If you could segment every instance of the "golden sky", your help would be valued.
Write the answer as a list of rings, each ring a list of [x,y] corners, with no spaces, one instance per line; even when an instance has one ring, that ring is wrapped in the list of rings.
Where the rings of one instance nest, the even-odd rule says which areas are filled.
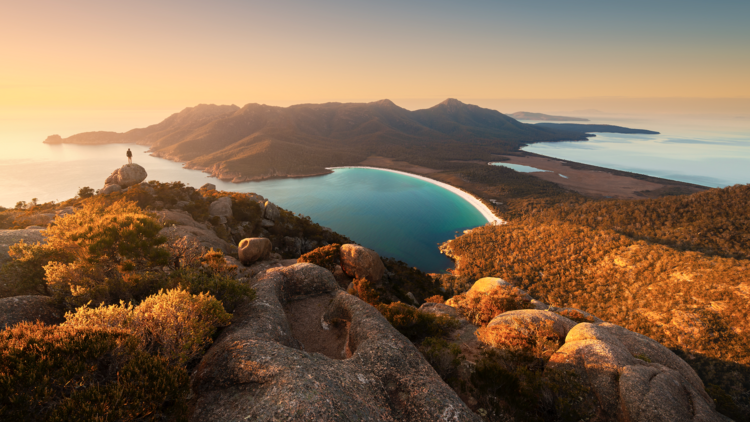
[[[377,100],[383,98],[557,99],[591,97],[750,98],[750,1],[693,2],[509,1],[308,1],[302,0],[246,1],[31,1],[3,3],[0,14],[0,108],[180,108],[200,103],[243,104],[254,102],[284,105],[305,102]]]

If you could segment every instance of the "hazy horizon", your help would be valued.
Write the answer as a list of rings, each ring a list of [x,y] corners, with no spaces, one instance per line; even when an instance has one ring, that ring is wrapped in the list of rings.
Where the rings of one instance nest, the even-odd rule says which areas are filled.
[[[201,103],[238,104],[253,102],[277,105],[331,101],[404,100],[417,104],[428,99],[458,98],[466,102],[492,102],[499,98],[550,102],[549,110],[538,108],[524,111],[561,112],[578,110],[564,105],[568,99],[593,100],[618,97],[634,104],[645,98],[672,99],[662,103],[680,108],[685,99],[722,99],[719,103],[743,103],[742,110],[750,110],[750,49],[749,2],[725,1],[718,5],[695,1],[606,3],[585,1],[574,4],[546,1],[516,3],[479,1],[455,2],[415,0],[408,2],[281,1],[157,2],[105,3],[79,0],[70,2],[35,1],[7,4],[0,19],[0,34],[5,40],[0,76],[0,109],[180,109]]]

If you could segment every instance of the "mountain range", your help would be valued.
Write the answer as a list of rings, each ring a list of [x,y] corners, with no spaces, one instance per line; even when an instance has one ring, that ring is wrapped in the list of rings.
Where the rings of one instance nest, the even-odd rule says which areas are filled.
[[[327,167],[358,164],[370,156],[381,156],[439,168],[446,162],[453,160],[489,160],[493,154],[515,151],[522,145],[533,142],[587,139],[584,133],[524,124],[497,111],[463,103],[453,98],[427,109],[412,111],[400,107],[389,100],[366,103],[301,104],[288,107],[248,104],[241,108],[234,105],[198,105],[174,114],[157,124],[123,133],[109,132],[85,132],[65,138],[52,134],[45,143],[99,144],[114,143],[134,143],[149,146],[152,155],[186,163],[186,167],[203,170],[219,178],[236,182],[279,177],[305,176],[328,173]]]

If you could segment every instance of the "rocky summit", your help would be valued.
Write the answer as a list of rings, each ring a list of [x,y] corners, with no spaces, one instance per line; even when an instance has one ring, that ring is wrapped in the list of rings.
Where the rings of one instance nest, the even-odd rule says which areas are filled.
[[[148,175],[144,167],[137,164],[125,164],[120,168],[115,170],[105,181],[105,185],[103,190],[109,189],[108,193],[114,190],[108,187],[116,185],[121,189],[126,188],[141,183],[146,179]]]
[[[456,421],[561,420],[650,422],[655,421],[725,421],[697,372],[680,357],[656,341],[579,309],[546,305],[506,277],[460,278],[446,274],[427,275],[398,261],[383,259],[374,251],[281,208],[259,195],[215,191],[215,185],[195,189],[177,184],[143,183],[120,169],[114,173],[127,186],[89,200],[98,206],[133,201],[148,211],[154,235],[162,240],[170,259],[147,265],[141,274],[127,273],[139,291],[131,295],[135,308],[68,307],[60,305],[73,297],[56,286],[23,284],[31,277],[44,277],[47,268],[74,272],[73,264],[47,262],[70,257],[54,249],[60,242],[48,238],[57,226],[68,227],[79,211],[93,209],[82,197],[51,209],[19,211],[6,220],[16,226],[35,221],[47,229],[0,230],[0,264],[0,328],[5,328],[0,347],[21,347],[14,337],[25,330],[61,330],[49,338],[63,339],[74,329],[89,335],[122,335],[142,328],[116,328],[120,317],[107,321],[106,333],[96,333],[96,318],[86,319],[84,328],[71,326],[78,312],[135,312],[157,296],[153,295],[139,303],[136,295],[153,283],[155,293],[171,281],[194,291],[193,301],[211,291],[231,314],[189,363],[177,368],[183,376],[157,378],[167,386],[182,379],[181,395],[151,401],[146,411],[168,420],[173,402],[184,404],[180,414],[190,421]],[[180,327],[202,321],[204,308],[193,308],[180,322]],[[149,324],[149,336],[162,336],[168,329]],[[112,359],[107,358],[87,367],[111,369]],[[84,275],[94,284],[96,273],[72,273],[77,279]],[[59,404],[53,401],[33,412],[46,412]],[[178,330],[180,342],[192,339],[188,333]],[[57,391],[64,391],[72,381],[66,378]],[[25,366],[7,370],[17,375]],[[80,358],[77,350],[68,360]],[[12,403],[6,408],[21,412]]]

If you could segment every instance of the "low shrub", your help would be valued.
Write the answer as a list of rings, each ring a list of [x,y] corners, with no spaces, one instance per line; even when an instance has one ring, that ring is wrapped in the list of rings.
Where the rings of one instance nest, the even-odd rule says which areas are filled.
[[[0,270],[0,278],[4,281],[0,288],[0,297],[5,297],[29,294],[50,295],[46,284],[44,266],[51,262],[70,259],[68,254],[64,252],[39,243],[29,244],[22,241],[10,247],[8,253],[11,259]]]
[[[297,261],[299,263],[305,262],[314,264],[325,268],[332,272],[335,272],[335,266],[340,263],[340,254],[341,244],[332,244],[326,246],[320,247],[299,257]]]
[[[378,306],[380,303],[380,297],[379,295],[372,286],[370,281],[364,278],[355,278],[352,283],[351,291],[348,292],[354,295],[364,301],[373,306]]]
[[[439,337],[427,337],[420,345],[419,350],[428,362],[436,371],[440,377],[448,383],[452,384],[457,380],[459,367],[463,360],[460,347],[456,344]]]
[[[479,326],[485,326],[496,316],[502,313],[514,310],[532,308],[530,300],[521,293],[520,289],[513,287],[508,287],[498,286],[486,292],[476,291],[470,291],[465,294],[458,295],[453,298],[462,314],[472,323]]]
[[[167,239],[159,234],[162,226],[151,216],[143,212],[134,202],[119,201],[109,205],[103,202],[93,200],[85,203],[76,213],[56,219],[56,224],[45,231],[47,247],[67,256],[65,260],[49,262],[44,268],[47,287],[51,293],[71,310],[89,302],[97,304],[114,303],[135,298],[129,288],[140,283],[142,274],[169,263],[169,252],[162,246]]]
[[[429,337],[439,337],[448,335],[454,329],[458,327],[459,322],[452,318],[445,316],[438,316],[420,311],[417,309],[401,302],[395,302],[387,305],[383,304],[377,306],[378,309],[396,329],[412,341],[417,341]]]
[[[443,296],[439,295],[435,295],[425,299],[425,302],[428,303],[440,303],[440,304],[444,303],[445,300]]]
[[[15,421],[78,421],[109,420],[126,421],[186,419],[186,397],[189,391],[189,376],[184,368],[172,366],[164,358],[150,355],[138,347],[138,341],[125,330],[113,328],[73,326],[49,326],[39,323],[22,323],[0,332],[0,420]]]
[[[172,363],[182,365],[201,354],[205,347],[212,342],[211,337],[218,327],[229,324],[231,317],[214,297],[206,294],[192,295],[183,289],[173,289],[147,298],[137,306],[122,303],[118,305],[102,306],[96,308],[80,307],[73,313],[67,313],[64,326],[81,327],[118,328],[128,330],[138,339],[143,349],[162,356]]]
[[[560,337],[553,329],[553,325],[552,321],[548,321],[544,324],[529,326],[522,326],[497,325],[482,327],[476,331],[476,335],[480,342],[495,348],[504,350],[513,354],[521,355],[546,360],[560,348],[564,342],[564,338]]]

